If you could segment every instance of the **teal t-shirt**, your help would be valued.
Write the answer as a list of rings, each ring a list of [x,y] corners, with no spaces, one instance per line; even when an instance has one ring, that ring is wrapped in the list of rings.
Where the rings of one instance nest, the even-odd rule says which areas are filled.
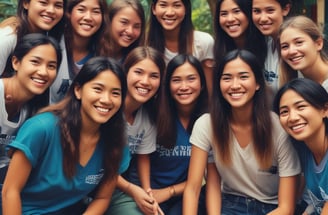
[[[15,140],[8,147],[22,150],[32,165],[32,170],[26,184],[21,193],[23,214],[45,214],[59,210],[75,203],[84,197],[97,186],[103,176],[103,159],[104,155],[103,148],[103,142],[99,141],[93,155],[85,166],[77,165],[77,170],[76,174],[72,179],[68,179],[64,174],[63,169],[63,155],[60,137],[60,129],[58,123],[58,118],[52,113],[47,112],[35,116],[26,121],[22,126],[17,135]]]

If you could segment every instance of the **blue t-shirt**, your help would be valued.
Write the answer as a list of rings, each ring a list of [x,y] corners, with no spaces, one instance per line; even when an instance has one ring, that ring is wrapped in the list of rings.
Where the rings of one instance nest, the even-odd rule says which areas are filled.
[[[306,183],[306,190],[313,205],[317,214],[321,214],[322,209],[325,203],[328,202],[328,150],[323,159],[319,165],[317,165],[311,151],[308,148],[304,143],[299,143],[296,146],[300,154],[300,158],[303,170]]]
[[[177,138],[175,146],[172,149],[168,149],[162,146],[157,145],[155,152],[151,154],[150,158],[151,168],[151,187],[156,189],[165,187],[182,182],[187,180],[188,170],[190,158],[191,149],[191,145],[189,141],[190,135],[184,128],[177,119]]]
[[[103,162],[104,154],[103,149],[104,144],[102,140],[97,144],[96,148],[92,156],[84,168],[79,163],[76,168],[77,172],[72,179],[68,179],[64,174],[63,169],[63,155],[61,143],[60,130],[58,123],[58,118],[52,113],[47,112],[35,116],[26,121],[22,126],[18,133],[16,139],[8,147],[21,150],[25,155],[32,165],[32,169],[28,180],[21,193],[23,214],[44,214],[62,209],[77,202],[85,196],[97,186],[103,176]]]

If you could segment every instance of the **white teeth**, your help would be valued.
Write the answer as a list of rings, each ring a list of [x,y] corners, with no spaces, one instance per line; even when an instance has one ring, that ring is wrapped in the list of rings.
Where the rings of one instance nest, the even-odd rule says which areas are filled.
[[[92,28],[92,26],[88,24],[80,24],[82,28],[88,30]]]
[[[49,21],[52,21],[54,19],[52,17],[46,16],[45,15],[41,16],[41,17]]]
[[[292,126],[291,129],[293,130],[297,130],[304,127],[306,125],[304,124],[298,124],[300,125]]]
[[[164,19],[165,23],[170,24],[174,23],[175,20],[173,19]]]
[[[228,29],[234,31],[234,30],[238,30],[239,26],[240,25],[232,25],[228,26]]]
[[[47,82],[45,80],[34,78],[31,79],[36,82],[41,84],[45,84]]]
[[[293,61],[297,61],[303,58],[302,57],[302,56],[298,56],[298,57],[291,58],[291,61],[295,62]]]
[[[150,91],[148,89],[142,88],[137,88],[137,91],[142,94],[146,94]]]
[[[243,93],[231,93],[230,95],[233,97],[239,97],[243,95]]]
[[[107,108],[97,107],[95,108],[101,112],[109,112],[109,109]]]

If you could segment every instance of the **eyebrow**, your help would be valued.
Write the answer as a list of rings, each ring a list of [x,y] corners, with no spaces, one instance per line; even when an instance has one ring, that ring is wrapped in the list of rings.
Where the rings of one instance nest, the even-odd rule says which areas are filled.
[[[296,101],[296,102],[292,104],[294,106],[307,101],[303,100],[298,100],[300,101]],[[280,106],[279,109],[286,108],[287,108],[287,105],[283,105],[285,106]]]

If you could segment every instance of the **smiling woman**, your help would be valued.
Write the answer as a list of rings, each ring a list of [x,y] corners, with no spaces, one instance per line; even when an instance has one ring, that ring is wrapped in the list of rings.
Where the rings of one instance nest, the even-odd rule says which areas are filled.
[[[72,207],[90,192],[98,187],[96,194],[89,206],[85,210],[85,214],[103,214],[107,207],[116,183],[123,148],[125,144],[125,126],[122,113],[122,105],[126,92],[126,78],[120,67],[114,60],[103,57],[96,57],[89,60],[82,68],[74,80],[65,99],[57,104],[44,109],[37,115],[26,121],[20,129],[15,140],[8,146],[12,157],[4,184],[2,194],[3,214],[83,214],[85,209]]]

